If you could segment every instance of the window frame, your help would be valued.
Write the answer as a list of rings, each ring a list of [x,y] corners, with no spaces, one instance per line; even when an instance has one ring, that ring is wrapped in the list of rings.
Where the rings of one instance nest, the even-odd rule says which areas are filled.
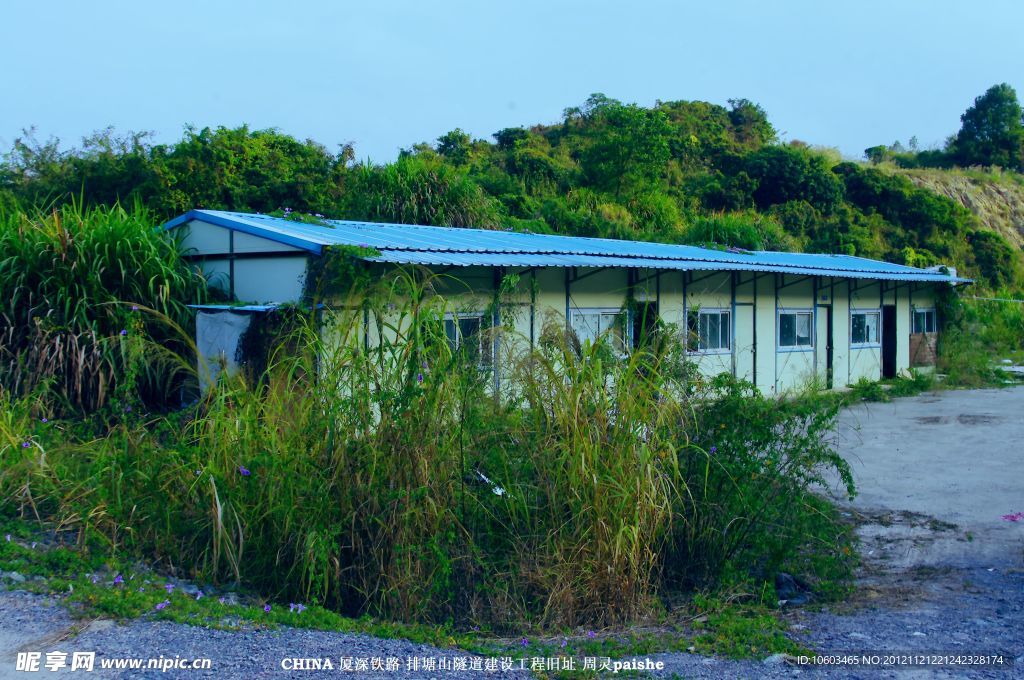
[[[686,310],[686,327],[687,333],[685,350],[687,354],[706,355],[730,355],[733,351],[733,342],[734,334],[732,309],[724,307],[693,307]],[[727,346],[715,348],[700,347],[700,320],[703,315],[712,316],[717,314],[721,325],[721,316],[726,316],[728,320],[726,324],[726,334]],[[696,316],[696,328],[691,330],[690,323],[691,315]],[[691,337],[696,337],[696,346],[691,346],[690,341]],[[721,340],[722,328],[720,324],[719,329],[719,340]]]
[[[446,312],[443,319],[445,335],[454,354],[460,352],[465,342],[459,323],[462,319],[479,319],[479,330],[477,334],[478,352],[477,366],[482,370],[491,370],[493,366],[494,352],[493,343],[485,341],[485,332],[489,327],[486,322],[489,316],[485,311],[471,311],[467,312]],[[455,346],[451,347],[451,338],[448,334],[448,323],[453,323],[455,331]]]
[[[605,334],[606,330],[599,329],[597,336],[593,339],[589,338],[580,338],[574,322],[577,316],[587,315],[612,316],[620,317],[619,322],[621,326],[619,347],[611,346],[617,356],[623,357],[627,355],[630,349],[629,318],[628,312],[622,308],[604,307],[570,307],[570,313],[569,326],[581,344],[587,341],[591,341]]]
[[[815,322],[815,314],[813,308],[781,308],[777,310],[776,319],[776,350],[778,353],[799,352],[813,352],[815,348],[816,333]],[[793,315],[797,317],[801,315],[805,315],[809,316],[809,343],[805,345],[798,344],[790,345],[783,345],[781,335],[782,330],[781,317],[784,315]],[[794,333],[794,339],[798,340],[799,336],[796,330],[799,322],[795,320]]]
[[[877,348],[881,348],[882,328],[882,312],[881,308],[850,308],[849,340],[851,349]],[[858,315],[875,315],[877,318],[876,327],[876,339],[862,342],[855,342],[853,338],[853,318]]]
[[[916,335],[934,333],[938,332],[937,315],[936,307],[923,307],[919,308],[915,307],[911,309],[911,334]],[[922,331],[916,330],[916,317],[918,313],[926,315],[931,314],[932,326],[931,330],[926,329]]]

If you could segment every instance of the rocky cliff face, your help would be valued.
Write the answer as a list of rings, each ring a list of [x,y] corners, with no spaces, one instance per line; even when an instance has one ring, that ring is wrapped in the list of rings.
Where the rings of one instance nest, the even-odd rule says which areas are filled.
[[[992,173],[977,171],[920,169],[899,171],[917,186],[928,189],[957,201],[976,214],[984,226],[1003,235],[1011,243],[1024,251],[1024,176],[1013,173]]]

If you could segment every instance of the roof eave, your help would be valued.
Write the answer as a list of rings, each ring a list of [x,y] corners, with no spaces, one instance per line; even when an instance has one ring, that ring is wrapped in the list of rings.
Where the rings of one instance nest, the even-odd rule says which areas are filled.
[[[204,222],[234,231],[237,231],[300,249],[318,255],[322,254],[324,246],[310,241],[262,228],[244,221],[223,216],[212,211],[194,209],[165,223],[162,227],[165,231],[179,227],[194,220]]]

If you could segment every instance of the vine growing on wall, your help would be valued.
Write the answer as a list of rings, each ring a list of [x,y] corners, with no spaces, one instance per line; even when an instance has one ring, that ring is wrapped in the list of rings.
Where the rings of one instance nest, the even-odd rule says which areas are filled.
[[[373,279],[373,273],[367,265],[367,259],[380,257],[381,253],[378,249],[363,245],[336,245],[325,248],[321,256],[309,259],[303,293],[303,300],[308,303],[350,294],[354,291],[365,291]]]
[[[261,313],[252,314],[249,325],[239,338],[235,359],[248,381],[259,381],[266,373],[272,362],[275,350],[285,349],[288,353],[298,349],[298,331],[305,327],[302,317],[309,311],[296,304],[285,304]],[[288,342],[291,346],[287,347],[283,344]]]

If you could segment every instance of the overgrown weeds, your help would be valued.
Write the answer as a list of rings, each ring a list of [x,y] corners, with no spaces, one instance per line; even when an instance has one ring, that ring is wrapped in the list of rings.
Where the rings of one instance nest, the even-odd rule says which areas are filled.
[[[502,632],[527,625],[564,626],[622,623],[657,610],[676,593],[742,578],[768,584],[780,568],[832,579],[849,555],[842,527],[812,491],[823,468],[833,468],[849,483],[849,469],[824,440],[836,413],[833,405],[768,400],[740,380],[703,381],[670,349],[682,343],[658,342],[619,358],[604,342],[581,344],[560,326],[547,326],[535,350],[502,354],[500,399],[478,357],[451,348],[444,330],[445,302],[407,275],[369,299],[371,327],[363,326],[363,305],[351,303],[305,319],[271,354],[262,375],[222,377],[198,404],[183,412],[152,415],[139,408],[100,425],[53,420],[44,388],[25,397],[0,396],[0,500],[2,513],[42,518],[101,539],[112,554],[144,555],[189,577],[245,584],[275,599],[319,603],[339,612],[408,621],[474,623]],[[750,599],[772,601],[770,585]],[[380,339],[366,348],[366,333]],[[510,332],[496,327],[488,337]]]

